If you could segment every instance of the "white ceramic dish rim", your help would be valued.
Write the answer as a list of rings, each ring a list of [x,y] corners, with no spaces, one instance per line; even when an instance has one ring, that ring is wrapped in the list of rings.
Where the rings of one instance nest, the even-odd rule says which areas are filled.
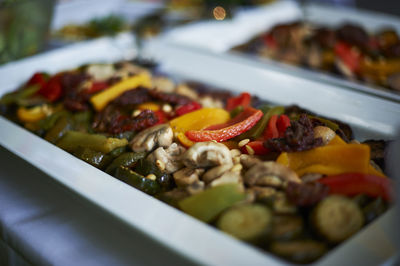
[[[53,178],[134,227],[142,231],[172,249],[200,264],[215,265],[242,265],[251,263],[253,265],[281,265],[282,261],[234,239],[141,192],[130,187],[99,170],[77,159],[71,155],[0,116],[0,144],[43,171]],[[1,94],[12,89],[19,84],[37,70],[39,66],[47,66],[39,70],[57,71],[92,61],[111,61],[122,59],[125,52],[125,47],[116,47],[114,42],[106,38],[62,49],[45,54],[6,65],[0,68],[0,77],[10,77],[9,82],[0,82]],[[318,262],[318,264],[340,263],[344,261],[345,255],[351,251],[355,256],[366,249],[353,247],[365,243],[374,233],[384,238],[388,236],[380,232],[392,228],[394,212],[392,208],[376,221],[354,237],[331,252]],[[390,240],[387,245],[390,249],[384,254],[376,254],[375,259],[381,262],[389,258],[394,254],[391,250],[393,244]],[[222,60],[218,63],[231,65],[233,63]],[[140,204],[127,204],[127,202],[140,202]],[[379,248],[372,243],[372,250]],[[171,64],[171,69],[178,70]],[[213,83],[208,79],[206,83]],[[107,193],[113,197],[106,197]],[[355,258],[362,259],[362,255]],[[255,79],[260,78],[255,75]]]

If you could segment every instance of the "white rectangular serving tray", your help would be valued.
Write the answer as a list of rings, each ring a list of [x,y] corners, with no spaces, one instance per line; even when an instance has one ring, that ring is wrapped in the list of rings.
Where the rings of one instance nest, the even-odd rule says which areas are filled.
[[[140,191],[135,189],[82,161],[0,116],[0,144],[43,171],[53,178],[132,226],[197,263],[208,265],[281,265],[286,263],[276,257],[236,240]],[[307,108],[321,114],[340,119],[355,126],[357,135],[362,138],[376,137],[395,138],[396,127],[399,123],[400,105],[392,102],[346,90],[339,92],[334,86],[294,77],[260,68],[256,65],[251,66],[217,57],[195,53],[174,47],[155,47],[157,52],[148,49],[148,53],[154,58],[160,59],[164,70],[179,77],[188,78],[231,89],[236,92],[246,90],[278,104],[298,103]],[[44,70],[52,73],[90,62],[109,62],[126,58],[127,54],[133,54],[131,39],[117,40],[104,38],[97,40],[75,45],[5,65],[0,68],[0,95],[14,89],[37,71]],[[395,208],[391,209],[355,236],[330,252],[316,263],[316,265],[374,265],[390,261],[396,255],[398,242],[393,233],[396,225]]]
[[[400,92],[396,92],[376,85],[369,85],[355,80],[353,81],[320,71],[316,71],[275,61],[270,59],[235,51],[230,51],[230,49],[238,45],[245,43],[257,35],[270,29],[275,25],[282,23],[287,23],[303,19],[303,9],[305,16],[305,20],[318,25],[325,25],[331,27],[337,27],[346,22],[350,22],[358,24],[371,32],[375,32],[380,29],[388,26],[394,29],[400,34],[400,18],[390,15],[345,7],[332,6],[314,3],[307,3],[301,8],[296,2],[289,0],[283,0],[270,5],[253,9],[239,11],[231,21],[212,21],[195,23],[171,30],[160,37],[161,41],[210,51],[216,54],[227,53],[235,57],[244,58],[243,62],[250,61],[255,61],[262,62],[264,68],[269,69],[278,70],[289,74],[336,85],[345,88],[353,90],[398,102],[400,102]]]

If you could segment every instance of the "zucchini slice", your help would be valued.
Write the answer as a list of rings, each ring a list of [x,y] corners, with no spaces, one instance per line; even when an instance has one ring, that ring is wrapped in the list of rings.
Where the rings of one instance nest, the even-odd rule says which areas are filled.
[[[343,241],[351,236],[361,229],[364,223],[364,216],[358,205],[352,200],[343,196],[335,195],[331,195],[320,202],[313,211],[311,219],[314,226],[317,231],[330,242],[334,243],[338,243]]]
[[[255,242],[258,240],[260,240],[267,235],[270,230],[272,219],[272,215],[270,210],[266,207],[262,205],[258,204],[253,204],[249,205],[248,204],[244,205],[239,205],[231,208],[222,214],[217,223],[218,228],[223,231],[239,239],[249,242]]]
[[[272,222],[272,225],[271,238],[275,240],[290,240],[294,239],[299,236],[303,232],[304,228],[304,222],[302,217],[298,215],[274,215]]]
[[[190,215],[196,218],[205,222],[211,222],[219,214],[226,209],[232,206],[232,205],[245,199],[245,195],[240,189],[239,185],[232,183],[213,187],[184,199],[178,203],[181,210]]]
[[[276,241],[271,244],[269,249],[272,253],[296,263],[309,263],[314,261],[320,257],[325,254],[328,249],[323,243],[312,240],[293,240],[291,241]]]

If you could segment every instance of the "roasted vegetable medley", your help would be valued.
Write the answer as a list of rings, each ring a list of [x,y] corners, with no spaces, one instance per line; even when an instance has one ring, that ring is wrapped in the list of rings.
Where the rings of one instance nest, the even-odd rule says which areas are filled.
[[[387,141],[371,140],[361,143],[354,139],[351,128],[342,122],[317,115],[297,106],[276,106],[246,92],[236,95],[195,82],[176,83],[171,79],[158,73],[157,68],[148,64],[128,62],[120,62],[115,64],[92,64],[50,75],[39,71],[17,90],[2,96],[0,100],[1,114],[59,147],[116,178],[187,213],[235,237],[292,262],[301,263],[313,262],[337,245],[355,234],[364,226],[386,211],[393,200],[391,179],[384,175],[384,158]]]
[[[379,85],[395,91],[400,91],[400,39],[398,34],[395,30],[388,28],[383,29],[374,33],[370,33],[360,26],[348,23],[336,28],[312,25],[306,23],[297,22],[277,25],[270,30],[256,37],[245,44],[233,49],[249,53],[254,53],[262,57],[270,58],[292,64],[328,72],[345,77],[351,80],[359,80],[371,85]]]

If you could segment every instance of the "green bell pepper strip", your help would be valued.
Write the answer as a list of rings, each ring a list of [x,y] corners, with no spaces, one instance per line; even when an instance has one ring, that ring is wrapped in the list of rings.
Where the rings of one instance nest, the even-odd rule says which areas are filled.
[[[230,117],[233,118],[240,114],[244,109],[243,106],[240,105],[240,106],[235,107],[234,109],[230,111]]]
[[[108,164],[109,164],[112,159],[113,158],[109,155],[105,154],[102,152],[95,151],[87,148],[82,148],[73,153],[75,154],[74,155],[80,159],[88,163],[97,168],[102,169]]]
[[[285,110],[283,106],[277,106],[268,110],[258,122],[255,126],[248,131],[240,135],[235,139],[239,141],[245,139],[250,139],[255,140],[259,138],[263,133],[268,123],[268,122],[273,115],[278,115],[283,114]]]
[[[135,163],[142,159],[146,156],[146,152],[133,153],[135,152],[128,152],[122,154],[113,160],[111,164],[106,168],[106,172],[112,175],[114,174],[116,169],[120,166],[129,167],[133,167]]]
[[[328,127],[334,131],[338,130],[339,129],[339,125],[327,119],[321,118],[316,116],[308,115],[308,117],[312,119],[316,119],[323,123]]]
[[[92,134],[75,131],[67,131],[63,137],[58,141],[56,143],[57,146],[69,152],[73,152],[80,147],[84,147],[89,148],[93,150],[98,151],[105,153],[109,153],[114,149],[119,147],[126,146],[129,142],[125,139],[107,138],[106,136],[97,134]]]
[[[78,112],[73,115],[72,118],[74,122],[74,130],[84,132],[88,132],[91,130],[91,126],[90,123],[92,119],[93,113],[90,111],[85,111],[81,112]]]
[[[157,182],[160,184],[162,192],[163,191],[167,191],[173,188],[174,184],[172,176],[164,171],[160,170],[157,166],[156,164],[151,161],[144,158],[143,158],[138,161],[134,167],[134,171],[135,171],[140,174],[146,176],[150,174],[154,174],[157,178]]]
[[[40,88],[40,87],[36,85],[32,85],[32,86],[27,87],[17,91],[5,94],[0,100],[0,104],[9,105],[17,102],[23,99],[26,99],[35,94]]]
[[[118,157],[119,156],[125,152],[127,147],[128,146],[121,146],[123,147],[119,147],[112,150],[112,151],[108,154],[114,158]]]
[[[149,179],[133,171],[128,168],[123,166],[119,166],[116,170],[115,177],[120,180],[150,195],[152,195],[156,194],[160,192],[161,188],[157,181]]]
[[[61,111],[55,112],[43,119],[39,121],[39,125],[40,129],[47,131],[51,129],[56,123],[59,118],[63,116],[67,116],[68,114],[68,112],[63,110],[64,111]]]
[[[54,124],[46,133],[44,138],[48,141],[52,143],[56,143],[61,137],[63,137],[66,132],[73,129],[73,122],[69,116],[67,115],[60,115]],[[52,122],[54,121],[48,121],[50,122],[48,123]]]

